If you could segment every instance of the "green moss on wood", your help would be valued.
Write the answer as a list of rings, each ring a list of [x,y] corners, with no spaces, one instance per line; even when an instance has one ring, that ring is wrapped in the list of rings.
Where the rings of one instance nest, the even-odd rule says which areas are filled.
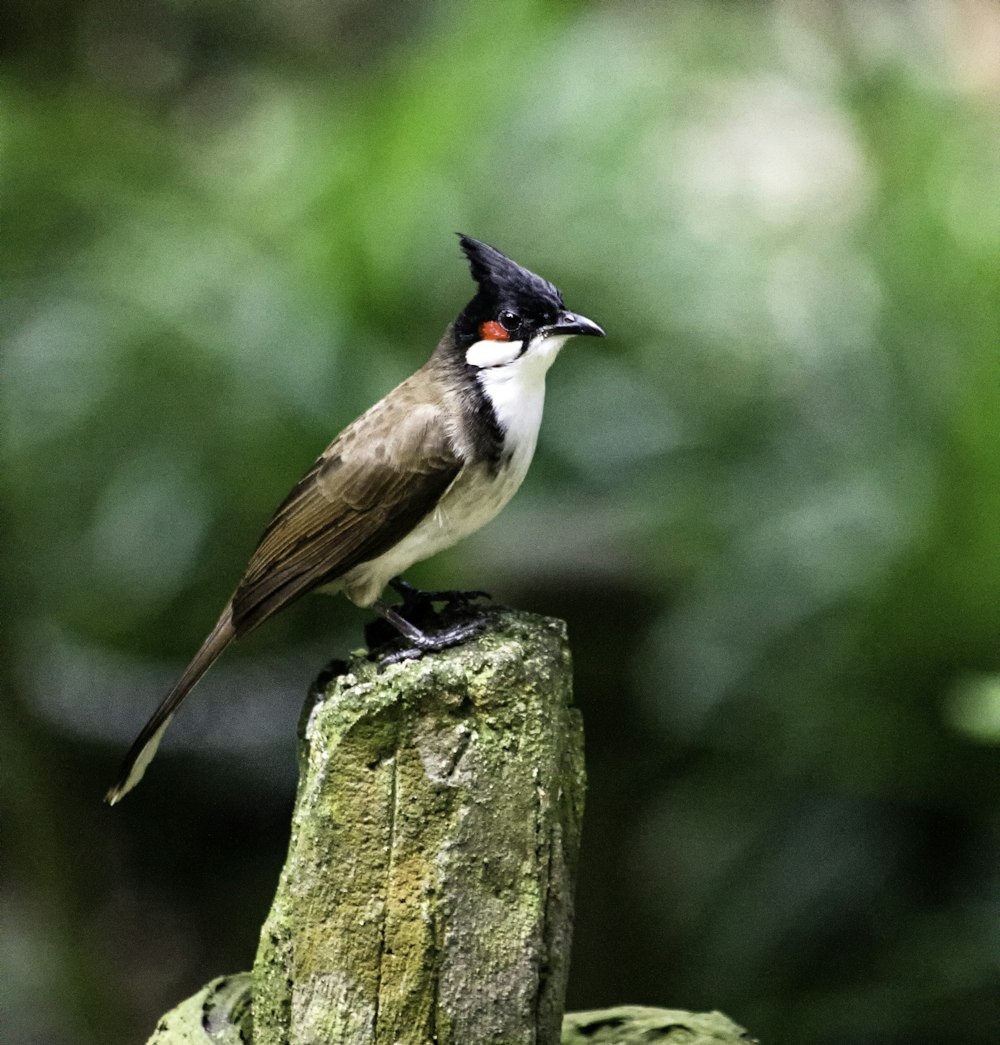
[[[641,1006],[621,1006],[609,1009],[567,1014],[563,1024],[562,1045],[757,1045],[756,1040],[722,1013],[716,1012],[701,1013]]]
[[[360,657],[314,693],[302,720],[301,773],[287,862],[262,936],[253,973],[218,979],[163,1018],[149,1045],[306,1045],[310,1043],[450,1043],[454,1045],[584,1045],[662,1042],[666,1045],[746,1045],[753,1040],[721,1014],[629,1007],[561,1016],[572,924],[572,892],[584,791],[581,722],[571,705],[570,662],[563,623],[496,609],[485,634],[460,648],[380,672]]]
[[[250,972],[218,977],[197,993],[181,1003],[162,1018],[147,1045],[250,1045],[252,1038],[251,1000],[252,980]]]
[[[494,609],[486,633],[457,649],[378,671],[368,660],[356,659],[319,694],[304,720],[301,775],[288,857],[255,962],[254,1020],[256,1045],[284,1045],[289,1041],[360,1042],[557,1042],[568,965],[573,885],[584,790],[581,722],[571,703],[570,659],[562,622]]]

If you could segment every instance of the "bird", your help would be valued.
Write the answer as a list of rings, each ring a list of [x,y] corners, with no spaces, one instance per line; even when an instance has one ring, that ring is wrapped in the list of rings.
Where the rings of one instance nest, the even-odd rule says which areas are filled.
[[[179,706],[226,647],[310,590],[342,594],[359,607],[372,609],[412,644],[403,655],[437,651],[461,643],[478,629],[474,622],[429,633],[404,616],[414,591],[400,579],[407,567],[455,544],[494,518],[521,486],[533,457],[543,413],[546,374],[566,341],[574,335],[606,336],[599,324],[566,308],[560,291],[550,282],[523,267],[487,243],[459,234],[477,291],[445,331],[426,363],[340,432],[273,513],[235,591],[208,636],[136,738],[104,800],[113,806],[141,780]],[[390,605],[380,596],[389,585],[405,596],[402,604]]]

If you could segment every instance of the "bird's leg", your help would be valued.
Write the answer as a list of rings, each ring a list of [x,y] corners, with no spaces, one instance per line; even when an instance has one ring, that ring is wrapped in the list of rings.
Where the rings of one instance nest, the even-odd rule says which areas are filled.
[[[447,609],[454,607],[464,608],[477,599],[484,598],[489,599],[493,596],[482,590],[462,591],[457,590],[427,591],[419,589],[399,576],[389,581],[389,586],[403,598],[402,610],[408,613],[413,610],[420,612],[430,608],[430,604],[436,602],[447,602]]]
[[[382,667],[404,660],[417,658],[426,652],[436,652],[459,644],[480,631],[484,625],[482,621],[474,621],[460,625],[455,625],[433,634],[428,634],[406,619],[393,607],[378,598],[371,607],[384,619],[396,628],[412,645],[382,658],[380,663]]]

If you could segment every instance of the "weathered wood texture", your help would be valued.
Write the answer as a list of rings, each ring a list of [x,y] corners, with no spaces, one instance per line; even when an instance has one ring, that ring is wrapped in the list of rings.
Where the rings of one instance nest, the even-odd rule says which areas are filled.
[[[567,1014],[563,1023],[562,1045],[760,1045],[749,1033],[719,1012],[696,1013],[687,1011],[640,1006],[621,1006],[609,1009]]]
[[[360,657],[327,684],[305,715],[299,785],[288,856],[254,964],[253,1015],[255,1045],[297,1043],[420,1043],[553,1045],[559,1040],[572,926],[572,896],[584,792],[582,725],[571,703],[571,666],[563,622],[493,609],[483,635],[444,653],[388,667],[384,672]]]
[[[719,1012],[701,1013],[641,1006],[620,1006],[615,1008],[568,1014],[563,1018],[561,1045],[760,1045],[746,1031]],[[230,977],[220,977],[178,1006],[163,1018],[148,1045],[252,1045],[252,1029],[250,1015],[251,973],[243,973]],[[478,1038],[468,1044],[478,1045]]]
[[[484,635],[452,651],[390,668],[381,674],[360,657],[315,691],[303,716],[300,781],[288,857],[269,919],[264,926],[254,972],[218,978],[163,1017],[149,1045],[332,1045],[338,1043],[469,1045],[554,1045],[558,1041],[572,920],[572,891],[584,789],[581,722],[571,703],[569,655],[561,622],[496,609]],[[746,1045],[753,1040],[721,1014],[623,1007],[566,1016],[561,1029],[562,1044],[647,1042]]]
[[[250,973],[239,973],[232,976],[217,977],[195,994],[186,999],[161,1018],[147,1045],[252,1045],[251,999],[252,995],[252,977]]]

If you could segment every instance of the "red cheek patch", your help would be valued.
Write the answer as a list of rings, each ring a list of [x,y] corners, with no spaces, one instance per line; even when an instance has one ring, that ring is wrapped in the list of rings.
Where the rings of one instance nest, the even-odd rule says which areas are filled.
[[[499,322],[491,321],[486,321],[480,325],[479,331],[480,335],[484,340],[501,341],[510,341],[510,335]]]

